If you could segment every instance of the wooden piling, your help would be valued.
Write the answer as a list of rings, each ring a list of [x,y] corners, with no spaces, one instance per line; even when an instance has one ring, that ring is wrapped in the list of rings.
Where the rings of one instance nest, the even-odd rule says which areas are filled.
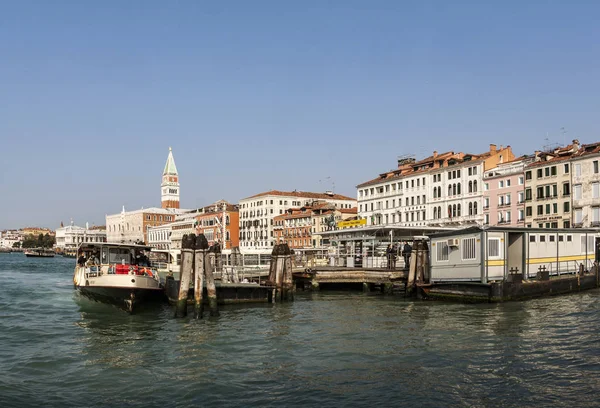
[[[238,272],[238,268],[242,266],[242,264],[241,259],[242,259],[239,247],[233,247],[231,253],[232,278],[232,282],[237,283],[241,282],[240,281]]]
[[[292,256],[291,251],[288,245],[284,243],[285,244],[279,244],[274,246],[271,257],[269,277],[269,284],[274,285],[273,293],[271,297],[273,302],[288,300],[293,300],[293,287],[292,264]]]
[[[291,251],[286,243],[288,254],[283,256],[284,262],[284,269],[282,275],[282,301],[293,301],[294,295],[293,274],[292,276],[293,267],[292,256]]]
[[[193,268],[195,240],[194,234],[185,234],[182,239],[181,262],[180,285],[177,303],[176,304],[176,308],[175,317],[183,317],[187,316],[187,301]]]
[[[194,317],[197,319],[203,319],[203,296],[205,272],[205,259],[208,246],[207,240],[202,233],[195,238],[194,265],[195,278],[194,283]]]
[[[219,315],[218,307],[217,302],[217,295],[214,277],[213,272],[213,264],[215,256],[215,252],[207,252],[205,256],[204,263],[205,276],[209,306],[210,316],[214,317]]]

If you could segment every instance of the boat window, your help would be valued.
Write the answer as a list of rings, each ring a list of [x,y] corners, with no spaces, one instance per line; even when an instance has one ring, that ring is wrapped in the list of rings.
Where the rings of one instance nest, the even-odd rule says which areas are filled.
[[[540,240],[538,241],[542,242],[546,242],[546,236],[544,235],[540,235],[539,239],[540,237]]]
[[[499,258],[500,256],[500,238],[489,238],[488,241],[488,257],[491,258]]]
[[[440,242],[437,242],[436,260],[439,261],[448,261],[449,257],[449,248],[447,242],[443,241],[438,241]]]
[[[529,241],[535,243],[536,241],[536,236],[532,234],[531,234],[529,238]]]
[[[564,237],[563,235],[559,235],[558,237],[558,241],[560,242],[564,242]]]
[[[462,241],[462,259],[465,260],[475,260],[476,258],[476,241],[474,237],[472,238],[463,238]]]
[[[568,235],[566,236],[567,238],[567,242],[572,242],[572,235]]]
[[[121,248],[110,248],[109,253],[109,263],[116,263],[131,264],[131,254],[129,249]]]
[[[108,263],[108,257],[109,249],[108,247],[104,247],[102,248],[101,257],[101,264],[105,264]]]
[[[555,242],[555,236],[553,235],[549,235],[549,242]]]

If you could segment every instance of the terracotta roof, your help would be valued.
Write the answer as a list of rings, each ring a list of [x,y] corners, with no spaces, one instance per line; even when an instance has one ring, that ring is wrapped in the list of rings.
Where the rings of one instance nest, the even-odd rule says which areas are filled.
[[[358,212],[357,206],[352,208],[348,209],[339,209],[338,211],[342,212],[340,213],[351,214],[357,214]]]
[[[274,196],[290,196],[294,197],[305,198],[337,200],[349,200],[356,201],[356,199],[345,196],[338,194],[317,193],[309,192],[295,191],[291,192],[287,192],[275,190],[270,191],[261,193],[242,199],[245,200],[265,196],[273,195]]]
[[[542,166],[568,160],[572,158],[571,154],[570,156],[554,157],[549,160],[543,160],[534,162],[524,167],[527,168],[525,169],[530,168],[538,167]]]

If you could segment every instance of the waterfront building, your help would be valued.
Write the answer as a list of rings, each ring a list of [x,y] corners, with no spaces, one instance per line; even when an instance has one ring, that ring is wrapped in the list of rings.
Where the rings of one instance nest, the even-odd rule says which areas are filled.
[[[205,235],[210,245],[217,243],[221,244],[221,249],[224,250],[239,246],[239,207],[224,200],[220,200],[210,205],[197,210],[196,221],[196,233]]]
[[[336,209],[326,205],[317,205],[313,207],[312,214],[312,248],[320,248],[329,245],[329,240],[323,237],[322,232],[331,231],[343,228],[344,222],[357,219],[357,207]]]
[[[274,217],[281,215],[289,208],[306,206],[317,200],[330,203],[337,209],[356,207],[356,200],[352,198],[331,192],[319,193],[296,191],[288,192],[273,190],[251,196],[240,200],[239,207],[240,251],[245,252],[270,252],[276,241],[274,236],[273,221]]]
[[[571,159],[572,201],[572,225],[575,227],[600,227],[600,170],[599,166],[600,160],[600,142],[590,144],[582,145],[578,152],[573,155]]]
[[[378,178],[357,185],[358,216],[367,220],[367,226],[378,225],[397,225],[407,227],[442,226],[458,226],[483,224],[483,175],[486,169],[494,168],[500,163],[513,160],[514,155],[510,146],[497,148],[495,144],[490,144],[489,151],[480,154],[456,153],[451,151],[440,154],[435,150],[431,156],[417,162],[413,157],[402,156],[398,160],[398,168],[392,171],[380,174]]]
[[[497,226],[518,226],[523,227],[525,222],[525,193],[524,168],[533,161],[533,156],[524,156],[512,161],[498,164],[498,166],[485,171],[483,178],[484,187],[483,190],[483,209],[484,225]]]
[[[184,210],[157,208],[151,208],[128,211],[126,212],[124,206],[120,214],[106,215],[106,224],[107,242],[123,243],[148,242],[148,232],[149,228],[166,224],[175,221],[175,217]]]
[[[44,235],[48,234],[50,236],[54,236],[55,232],[47,228],[33,227],[26,227],[21,229],[21,233],[23,236],[27,235],[31,235],[35,236]]]
[[[94,242],[95,243],[107,241],[107,236],[105,226],[97,227],[91,227],[86,223],[86,227],[75,226],[72,221],[71,224],[66,226],[62,226],[56,229],[56,248],[63,250],[74,250],[82,243]]]
[[[0,248],[13,248],[13,244],[22,242],[23,237],[20,231],[16,230],[5,230],[0,232]]]
[[[161,207],[164,209],[180,209],[180,189],[179,178],[172,152],[172,150],[169,146],[169,154],[163,171],[161,187]]]
[[[571,160],[580,148],[578,139],[573,141],[571,145],[543,152],[535,151],[534,162],[525,167],[525,223],[527,227],[542,228],[568,228],[572,226],[571,189]]]

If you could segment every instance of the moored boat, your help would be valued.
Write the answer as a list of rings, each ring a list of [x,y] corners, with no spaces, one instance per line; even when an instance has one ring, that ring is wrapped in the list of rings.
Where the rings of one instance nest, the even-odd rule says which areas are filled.
[[[108,243],[85,243],[80,245],[78,251],[79,257],[75,268],[73,280],[75,288],[85,297],[97,301],[116,305],[132,313],[139,304],[147,301],[164,300],[164,292],[157,270],[151,267],[144,253],[152,248],[143,245]]]
[[[33,249],[28,249],[24,251],[25,256],[30,257],[42,257],[46,258],[49,257],[53,257],[55,256],[55,252],[49,249],[41,248],[31,248]]]

